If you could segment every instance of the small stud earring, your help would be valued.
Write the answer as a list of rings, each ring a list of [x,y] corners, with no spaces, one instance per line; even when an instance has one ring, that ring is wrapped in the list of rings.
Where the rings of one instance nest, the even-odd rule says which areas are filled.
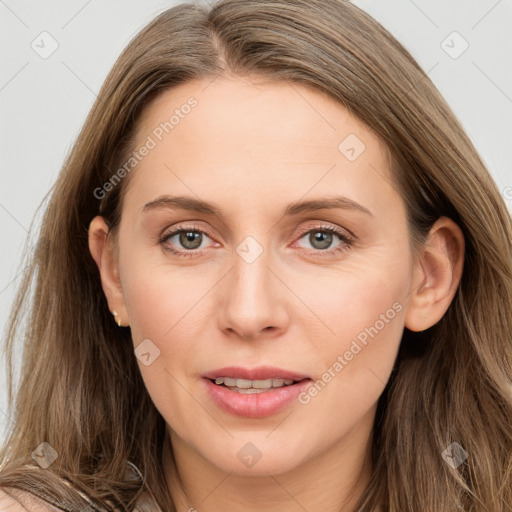
[[[114,319],[118,326],[121,327],[121,320],[122,319],[118,318],[118,313],[115,311],[112,312]]]

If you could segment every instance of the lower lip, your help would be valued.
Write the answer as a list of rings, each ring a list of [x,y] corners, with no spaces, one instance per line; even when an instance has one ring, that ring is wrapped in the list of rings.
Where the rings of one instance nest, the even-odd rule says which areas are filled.
[[[277,413],[293,401],[310,383],[312,379],[306,379],[295,384],[278,388],[273,388],[267,391],[248,394],[230,390],[229,388],[215,384],[210,380],[205,378],[204,380],[211,398],[220,408],[229,413],[239,416],[251,418],[257,418],[269,416]]]

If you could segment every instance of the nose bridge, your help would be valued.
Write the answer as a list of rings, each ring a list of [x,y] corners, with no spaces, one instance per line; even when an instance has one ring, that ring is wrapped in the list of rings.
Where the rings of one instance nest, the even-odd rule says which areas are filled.
[[[225,285],[227,289],[224,295],[224,301],[221,305],[218,318],[221,323],[221,328],[235,331],[242,337],[257,337],[260,332],[271,327],[275,330],[283,328],[286,322],[283,292],[275,281],[273,274],[269,269],[272,259],[269,250],[253,236],[248,236],[238,244],[233,255],[233,268]]]

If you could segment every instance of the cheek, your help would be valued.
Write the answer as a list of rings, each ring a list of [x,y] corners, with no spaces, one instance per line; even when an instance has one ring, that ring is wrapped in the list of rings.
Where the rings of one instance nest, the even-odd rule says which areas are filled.
[[[167,401],[182,393],[173,376],[182,381],[181,375],[194,376],[201,364],[192,364],[202,360],[205,349],[204,345],[205,331],[209,330],[216,317],[216,310],[209,294],[218,279],[213,271],[197,272],[172,266],[141,251],[141,256],[134,252],[121,263],[123,290],[134,345],[137,353],[137,347],[144,342],[150,345],[159,357],[148,367],[138,364],[149,391],[156,403],[159,395],[165,392]]]
[[[170,265],[161,251],[153,248],[137,250],[130,248],[126,243],[125,255],[120,262],[120,271],[124,297],[135,345],[142,339],[150,337],[158,344],[165,340],[174,338],[176,333],[180,331],[182,322],[189,323],[191,318],[195,319],[200,312],[204,302],[200,298],[215,284],[210,274],[203,272],[195,272],[185,268],[181,269],[176,264]],[[133,247],[138,247],[134,242]]]
[[[194,361],[201,352],[201,331],[205,329],[201,319],[210,317],[212,312],[205,309],[206,301],[199,300],[205,293],[206,283],[202,280],[202,284],[195,279],[190,272],[186,276],[175,268],[171,271],[159,264],[154,265],[147,260],[143,263],[138,262],[135,256],[125,262],[125,268],[129,270],[123,282],[123,287],[133,341],[136,351],[139,346],[149,346],[150,360],[147,366],[139,356],[139,366],[144,383],[153,402],[162,415],[176,427],[176,418],[190,418],[191,412],[190,395],[184,389],[188,382],[183,373],[189,371],[190,363]],[[182,424],[182,420],[178,420],[178,426]],[[184,436],[187,428],[182,428]]]
[[[375,253],[364,262],[345,267],[342,273],[331,274],[329,279],[310,279],[302,281],[302,293],[309,298],[308,304],[324,325],[324,335],[312,337],[311,356],[311,368],[317,369],[315,382],[300,399],[301,403],[318,411],[319,417],[325,418],[320,411],[329,410],[327,422],[332,422],[331,426],[335,431],[349,427],[350,422],[361,417],[375,404],[385,387],[395,362],[404,326],[405,303],[410,284],[408,269],[407,252],[400,253],[397,248],[396,253]]]
[[[395,339],[403,329],[402,313],[410,282],[406,258],[375,252],[375,254],[360,261],[347,264],[341,271],[316,272],[312,275],[303,274],[295,276],[294,289],[300,297],[306,297],[310,317],[318,323],[322,323],[322,336],[317,336],[319,342],[323,348],[322,352],[332,356],[332,352],[348,350],[353,340],[358,339],[363,345],[371,339]]]
[[[316,354],[314,366],[325,370],[323,381],[333,381],[332,374],[344,376],[336,381],[338,385],[357,383],[358,390],[365,383],[365,379],[386,381],[394,363],[404,325],[403,314],[404,310],[403,295],[397,287],[385,282],[375,280],[371,283],[361,283],[356,287],[352,288],[349,281],[340,286],[338,300],[330,296],[330,301],[318,300],[314,305],[321,312],[321,317],[331,332],[316,341]]]
[[[155,276],[151,269],[147,269],[148,271],[143,278],[133,274],[129,278],[127,285],[123,286],[126,304],[134,341],[136,343],[141,336],[159,339],[168,331],[172,329],[173,325],[176,321],[182,307],[186,292],[181,290],[178,292],[172,285],[177,285],[176,280],[171,281],[164,276]]]

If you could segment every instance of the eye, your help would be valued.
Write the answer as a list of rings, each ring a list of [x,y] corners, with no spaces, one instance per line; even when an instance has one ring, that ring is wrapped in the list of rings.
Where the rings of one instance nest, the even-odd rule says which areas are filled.
[[[185,257],[196,256],[202,254],[204,247],[203,243],[206,239],[210,238],[205,231],[195,226],[183,226],[181,225],[171,231],[165,232],[160,241],[164,248],[166,250],[176,255]]]
[[[317,226],[313,228],[305,228],[301,229],[300,234],[303,235],[299,240],[305,239],[310,245],[314,254],[323,255],[330,255],[342,251],[348,250],[352,245],[354,241],[351,234],[333,226]],[[342,243],[339,243],[332,248],[333,244],[336,244],[336,238]]]
[[[211,239],[207,232],[196,226],[186,226],[180,225],[176,228],[164,233],[159,241],[165,250],[180,257],[191,257],[200,256],[208,246],[205,245],[206,240]],[[323,225],[310,228],[302,228],[299,233],[301,236],[299,240],[305,239],[310,244],[311,248],[309,252],[317,255],[324,256],[348,250],[352,245],[354,241],[354,237],[349,233],[336,227]],[[336,239],[340,240],[332,249],[331,247],[336,243]],[[308,248],[299,246],[301,248]]]

